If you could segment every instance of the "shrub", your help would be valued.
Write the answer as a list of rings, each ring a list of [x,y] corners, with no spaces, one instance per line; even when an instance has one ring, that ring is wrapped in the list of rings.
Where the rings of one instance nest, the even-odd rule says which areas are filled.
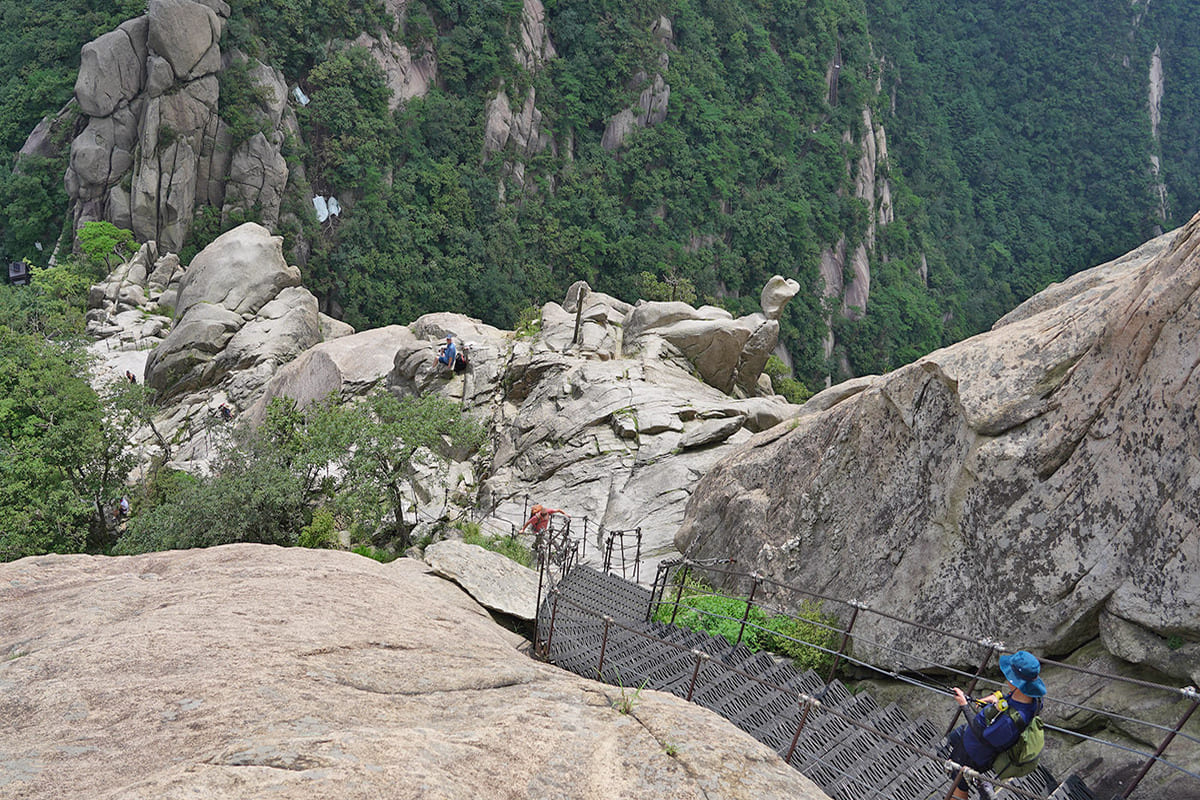
[[[333,514],[327,509],[322,507],[314,512],[312,522],[301,529],[298,539],[298,546],[317,549],[332,549],[337,547],[338,543],[337,533],[335,529]]]
[[[396,559],[396,555],[387,551],[379,549],[367,544],[352,547],[352,552],[358,555],[372,559],[382,563],[388,563]]]
[[[523,566],[532,567],[534,563],[534,556],[532,550],[512,536],[488,536],[482,533],[477,523],[461,522],[455,525],[462,533],[464,543],[477,545],[491,551],[496,552]]]
[[[821,602],[803,601],[795,616],[769,613],[757,605],[750,605],[748,612],[746,599],[719,595],[713,587],[690,577],[684,587],[674,621],[675,625],[725,638],[731,645],[737,643],[741,631],[741,643],[753,652],[769,651],[792,659],[799,670],[812,669],[823,673],[833,665],[833,655],[825,650],[835,650],[839,642],[836,618],[823,612]],[[673,603],[665,602],[660,604],[654,615],[656,621],[669,623],[674,609]],[[746,620],[743,632],[742,627],[743,616]]]

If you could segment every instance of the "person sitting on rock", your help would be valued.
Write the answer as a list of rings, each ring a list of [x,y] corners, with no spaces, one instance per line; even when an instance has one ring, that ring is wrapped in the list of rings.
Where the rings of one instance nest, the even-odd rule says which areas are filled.
[[[447,336],[445,342],[439,350],[436,363],[449,367],[454,365],[457,353],[457,349],[453,341],[453,337]]]
[[[528,527],[534,533],[540,535],[547,529],[551,516],[555,514],[560,514],[570,520],[570,516],[563,511],[558,509],[552,509],[538,504],[534,504],[531,509],[531,516],[522,527],[518,533],[524,533]]]
[[[997,756],[1014,745],[1020,737],[1024,726],[1019,726],[1007,709],[1015,709],[1026,726],[1040,712],[1046,687],[1040,676],[1040,661],[1029,652],[1023,650],[999,658],[1000,668],[1011,690],[1006,694],[997,692],[979,701],[969,700],[959,687],[953,690],[956,701],[963,710],[968,723],[957,728],[947,737],[951,747],[950,760],[980,772],[990,769]],[[959,774],[955,779],[953,797],[965,800],[968,796],[966,782]],[[977,713],[971,714],[967,703],[975,703],[981,707]],[[981,787],[981,794],[987,800],[989,792]]]

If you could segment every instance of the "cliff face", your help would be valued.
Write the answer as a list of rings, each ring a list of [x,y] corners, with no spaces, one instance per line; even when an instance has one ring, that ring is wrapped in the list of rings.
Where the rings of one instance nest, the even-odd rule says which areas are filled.
[[[220,114],[220,71],[239,55],[221,53],[219,42],[230,8],[221,0],[207,4],[190,0],[151,0],[145,14],[85,45],[74,93],[83,116],[82,129],[71,144],[70,165],[65,178],[75,228],[91,220],[106,220],[133,231],[138,240],[156,242],[163,252],[179,252],[200,210],[211,206],[227,221],[231,214],[257,208],[263,222],[272,227],[277,221],[289,171],[280,150],[286,135],[297,127],[287,101],[287,88],[280,72],[254,61],[246,72],[258,98],[258,107],[241,110],[258,118],[262,129],[243,141],[235,142]]]
[[[1118,631],[1200,641],[1200,582],[1194,561],[1198,540],[1200,463],[1196,340],[1200,333],[1200,215],[1186,227],[1037,295],[1000,321],[992,331],[932,354],[892,373],[830,390],[810,401],[798,425],[763,434],[705,476],[690,502],[676,546],[695,557],[728,557],[777,579],[866,600],[917,619],[935,619],[966,634],[1025,644],[1051,654],[1064,654],[1100,635],[1113,653],[1191,682],[1200,677],[1200,645],[1144,650]],[[887,629],[871,635],[887,643]]]

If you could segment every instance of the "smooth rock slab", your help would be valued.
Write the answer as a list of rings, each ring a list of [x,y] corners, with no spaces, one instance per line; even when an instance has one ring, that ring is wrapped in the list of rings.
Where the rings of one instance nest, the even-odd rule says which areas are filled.
[[[532,622],[536,615],[538,577],[535,571],[519,564],[504,556],[479,546],[455,540],[446,540],[434,543],[425,548],[424,559],[434,573],[459,585],[483,607]]]
[[[766,748],[716,715],[665,693],[642,691],[627,715],[616,710],[622,691],[529,659],[516,649],[524,640],[500,627],[460,589],[409,558],[383,564],[348,553],[249,544],[130,557],[44,556],[0,565],[0,796],[33,800],[278,798],[282,800],[589,798],[644,800],[825,800],[825,795]]]

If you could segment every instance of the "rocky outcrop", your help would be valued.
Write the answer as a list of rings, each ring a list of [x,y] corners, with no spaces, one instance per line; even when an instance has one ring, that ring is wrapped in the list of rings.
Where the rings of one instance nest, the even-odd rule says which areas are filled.
[[[132,230],[139,241],[154,241],[164,251],[177,252],[185,241],[196,212],[203,206],[217,207],[226,221],[235,213],[254,209],[268,227],[276,223],[289,172],[280,151],[287,131],[295,131],[295,120],[286,104],[286,86],[280,73],[255,62],[247,73],[262,99],[260,108],[247,110],[261,120],[264,130],[243,142],[234,142],[220,114],[219,73],[225,65],[218,43],[230,8],[219,0],[203,3],[192,0],[151,0],[145,14],[84,46],[74,93],[86,121],[71,147],[70,164],[65,178],[75,228],[88,221],[105,220]]]
[[[0,667],[5,725],[0,735],[0,767],[6,795],[38,800],[113,797],[301,798],[578,797],[697,800],[704,797],[825,800],[824,794],[771,751],[715,714],[668,694],[601,685],[522,655],[523,639],[496,624],[466,593],[407,558],[385,565],[348,553],[249,544],[130,557],[46,556],[0,564]]]
[[[620,111],[607,121],[601,144],[604,149],[609,151],[618,150],[635,130],[659,125],[666,119],[670,97],[670,86],[664,77],[669,70],[670,60],[669,51],[675,49],[672,21],[662,15],[655,22],[651,30],[659,49],[657,65],[652,77],[646,71],[640,71],[634,75],[629,84],[630,90],[640,90],[637,103],[631,107]]]
[[[173,329],[147,360],[146,382],[163,399],[202,387],[214,385],[233,370],[251,371],[263,364],[273,373],[272,367],[286,362],[320,341],[321,332],[316,299],[300,286],[300,270],[287,264],[282,255],[282,240],[257,224],[248,223],[222,235],[196,257],[180,279]]]
[[[508,182],[519,189],[525,186],[525,164],[531,158],[547,150],[558,152],[551,135],[543,128],[542,113],[536,106],[536,89],[531,84],[527,89],[520,109],[515,112],[503,82],[495,97],[487,104],[483,148],[484,159],[496,153],[511,151],[502,168],[498,192],[500,200],[506,199]],[[545,10],[540,0],[524,0],[521,27],[521,41],[513,47],[514,60],[528,73],[538,73],[557,54],[548,34]]]
[[[176,443],[168,455],[174,466],[204,472],[211,453],[215,409],[225,403],[237,418],[256,425],[272,399],[286,395],[302,406],[334,396],[345,401],[378,389],[405,395],[440,394],[488,425],[492,444],[487,463],[458,462],[420,467],[405,492],[417,500],[421,520],[443,519],[483,508],[488,531],[509,533],[521,520],[528,493],[608,530],[640,529],[649,563],[674,553],[672,539],[694,484],[712,464],[748,438],[794,415],[799,408],[757,387],[761,367],[777,336],[778,322],[762,313],[734,320],[720,309],[657,303],[630,304],[576,283],[563,303],[545,305],[537,332],[520,336],[453,313],[429,314],[409,325],[352,333],[318,314],[312,295],[298,285],[298,272],[281,258],[279,238],[250,222],[218,238],[186,267],[148,247],[93,290],[92,332],[106,339],[96,347],[104,375],[123,375],[128,368],[165,401],[155,426],[137,435],[146,456],[158,453],[159,436]],[[467,371],[455,374],[435,363],[436,348],[450,335],[471,355]],[[778,277],[763,292],[764,310],[776,316],[796,287]]]
[[[353,45],[366,49],[383,70],[386,84],[391,91],[389,99],[389,109],[394,111],[409,100],[426,96],[429,90],[437,82],[437,69],[436,54],[431,43],[415,55],[404,43],[392,41],[385,30],[374,36],[364,32],[354,40]]]
[[[456,314],[428,315],[410,326],[413,337],[402,338],[387,385],[404,394],[437,392],[473,410],[491,427],[493,447],[486,479],[478,487],[477,506],[492,511],[482,522],[491,531],[509,533],[522,516],[527,494],[568,512],[606,530],[642,529],[643,553],[650,565],[674,551],[671,541],[692,485],[723,453],[794,414],[797,409],[778,396],[733,397],[695,378],[696,366],[667,337],[674,334],[669,320],[695,318],[694,341],[721,341],[726,320],[714,309],[699,311],[684,304],[644,304],[634,307],[579,284],[573,286],[564,305],[549,303],[543,309],[538,333],[518,338]],[[468,345],[472,367],[461,376],[449,374],[433,362],[437,345],[447,334]],[[741,349],[723,351],[728,362],[717,371],[733,375]],[[444,514],[444,507],[430,506],[426,514]],[[634,330],[638,347],[625,349]],[[435,504],[444,496],[434,490]]]
[[[853,197],[862,201],[867,211],[867,225],[862,241],[851,248],[844,237],[821,252],[819,268],[823,283],[823,298],[840,301],[840,313],[850,319],[861,319],[868,305],[870,293],[870,257],[875,251],[878,230],[894,221],[894,211],[887,172],[888,156],[886,132],[882,125],[875,122],[870,108],[864,108],[862,114],[862,133],[857,143],[859,156],[851,171],[854,181]],[[831,327],[824,342],[826,359],[833,355],[836,342]],[[852,142],[852,136],[848,131],[843,137],[848,146]]]
[[[1172,635],[1200,641],[1200,573],[1195,569],[1200,513],[1196,365],[1200,321],[1200,223],[1199,216],[1177,232],[1152,241],[1122,259],[1082,273],[1031,298],[987,333],[937,352],[885,376],[865,380],[827,402],[819,394],[792,430],[777,429],[759,437],[706,476],[693,496],[676,545],[697,557],[731,557],[766,576],[859,599],[915,619],[932,619],[968,635],[1024,644],[1047,654],[1063,654],[1098,636],[1132,659],[1141,649],[1134,638],[1113,633],[1133,625],[1162,641]],[[1193,658],[1185,669],[1164,658],[1154,662],[1181,681],[1200,681],[1200,660]],[[886,644],[894,634],[885,626],[862,634]]]

